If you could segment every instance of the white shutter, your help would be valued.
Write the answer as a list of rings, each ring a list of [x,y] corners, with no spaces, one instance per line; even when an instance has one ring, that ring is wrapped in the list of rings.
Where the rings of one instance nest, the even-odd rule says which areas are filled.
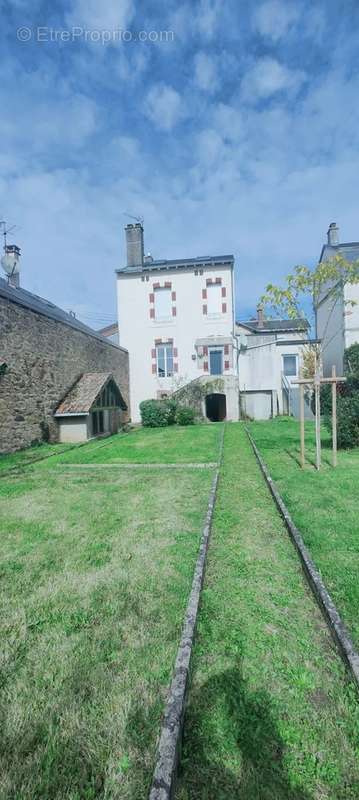
[[[155,319],[169,319],[171,316],[171,290],[166,288],[163,288],[155,290]]]
[[[216,315],[221,313],[221,286],[218,284],[214,284],[207,287],[207,315]]]

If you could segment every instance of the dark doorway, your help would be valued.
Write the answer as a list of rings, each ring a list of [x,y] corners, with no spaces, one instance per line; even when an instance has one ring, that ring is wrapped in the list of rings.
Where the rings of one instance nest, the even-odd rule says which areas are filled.
[[[214,422],[223,421],[226,417],[226,396],[223,394],[211,394],[206,396],[206,415],[209,420]]]

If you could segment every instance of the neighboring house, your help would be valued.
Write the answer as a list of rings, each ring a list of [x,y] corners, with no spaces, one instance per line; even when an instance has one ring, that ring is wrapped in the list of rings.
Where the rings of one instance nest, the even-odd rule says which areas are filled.
[[[4,453],[25,447],[36,441],[47,440],[56,441],[59,436],[58,420],[53,415],[60,401],[84,373],[111,373],[120,389],[125,403],[129,405],[129,379],[128,352],[103,337],[49,301],[20,288],[19,271],[16,272],[16,282],[0,279],[0,452]]]
[[[316,308],[316,325],[317,335],[322,341],[323,365],[324,376],[330,376],[334,364],[338,375],[343,375],[343,358],[345,349],[355,343],[359,342],[359,284],[351,285],[338,285],[334,286],[328,286],[327,290],[322,292],[321,296]],[[325,262],[333,259],[336,255],[340,255],[350,262],[357,261],[359,257],[359,242],[340,243],[339,229],[336,223],[331,223],[327,235],[328,239],[322,250],[320,257],[320,262]],[[352,301],[356,305],[351,305]]]
[[[141,224],[126,225],[127,264],[117,271],[118,312],[121,344],[130,350],[130,388],[132,421],[140,421],[139,403],[143,400],[171,395],[174,391],[194,381],[203,386],[203,413],[210,419],[238,419],[239,409],[234,328],[234,260],[233,255],[167,260],[155,260],[150,256],[144,257],[143,228]]]
[[[236,333],[238,340],[239,385],[242,414],[255,419],[266,419],[282,414],[298,415],[299,390],[292,385],[292,381],[298,377],[301,364],[303,348],[308,341],[309,324],[305,319],[285,320],[268,320],[264,318],[262,308],[257,309],[257,319],[236,323]],[[309,405],[305,415],[311,416]]]
[[[119,323],[115,322],[102,328],[96,331],[101,335],[113,343],[118,344],[119,342],[119,331],[118,324]]]
[[[69,391],[56,409],[55,416],[59,424],[59,438],[61,442],[80,442],[101,435],[117,432],[122,422],[122,412],[127,411],[127,407],[116,382],[110,373],[84,373]]]

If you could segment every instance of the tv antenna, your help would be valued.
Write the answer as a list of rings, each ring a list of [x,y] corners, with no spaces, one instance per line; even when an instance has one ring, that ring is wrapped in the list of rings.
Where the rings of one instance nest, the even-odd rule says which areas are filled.
[[[4,239],[4,243],[3,247],[4,251],[6,250],[7,242],[7,238],[8,234],[15,230],[17,226],[13,224],[9,229],[5,220],[0,220],[0,230],[2,230],[2,232]]]
[[[144,217],[140,216],[135,216],[127,212],[123,212],[123,215],[132,219],[136,220],[139,224],[143,225],[144,221]]]

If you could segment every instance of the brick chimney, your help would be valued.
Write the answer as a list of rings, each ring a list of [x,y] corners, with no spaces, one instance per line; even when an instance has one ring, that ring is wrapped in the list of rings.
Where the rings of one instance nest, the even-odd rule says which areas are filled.
[[[127,267],[142,267],[144,262],[144,231],[141,223],[134,224],[129,224],[125,227],[127,251]]]
[[[258,327],[263,327],[264,319],[264,312],[263,307],[262,305],[258,305],[257,308],[257,315]]]
[[[329,225],[329,228],[327,233],[328,241],[328,245],[332,247],[338,245],[339,243],[339,229],[336,223],[334,222]]]

